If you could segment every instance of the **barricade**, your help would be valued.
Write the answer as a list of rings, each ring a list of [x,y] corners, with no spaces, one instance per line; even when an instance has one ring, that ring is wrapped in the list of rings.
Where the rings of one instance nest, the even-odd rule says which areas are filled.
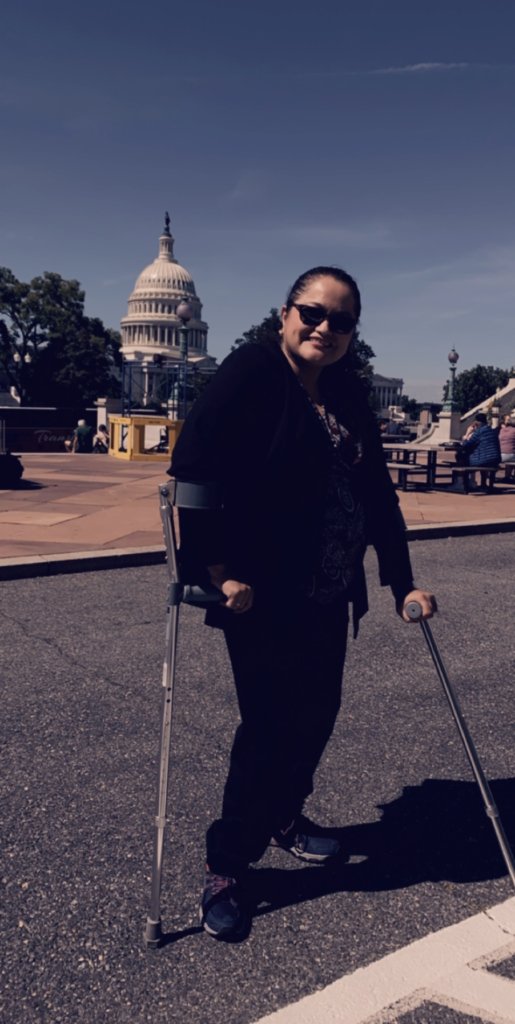
[[[183,420],[171,420],[166,417],[137,415],[131,416],[115,416],[109,416],[110,440],[109,455],[121,459],[139,461],[169,462],[174,447],[182,428]],[[166,441],[159,439],[166,432]],[[154,436],[149,439],[147,431],[151,432]],[[160,431],[151,430],[158,427]]]

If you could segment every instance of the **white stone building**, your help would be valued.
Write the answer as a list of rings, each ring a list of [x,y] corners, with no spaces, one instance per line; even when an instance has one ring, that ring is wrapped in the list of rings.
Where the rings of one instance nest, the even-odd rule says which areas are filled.
[[[389,407],[400,405],[401,396],[404,382],[403,379],[386,377],[374,372],[372,381],[373,391],[376,398],[378,414],[382,416],[390,416]]]
[[[153,396],[155,376],[158,368],[161,375],[168,369],[181,362],[179,330],[182,324],[176,314],[177,307],[181,301],[188,301],[193,311],[193,316],[188,325],[188,365],[208,370],[216,367],[216,360],[207,353],[207,341],[208,325],[202,318],[202,304],[197,295],[191,274],[174,257],[174,239],[170,231],[170,219],[167,212],[165,219],[165,227],[159,239],[159,253],[155,260],[141,271],[129,298],[127,315],[121,320],[121,342],[123,359],[131,371],[133,394],[140,393],[143,405]]]

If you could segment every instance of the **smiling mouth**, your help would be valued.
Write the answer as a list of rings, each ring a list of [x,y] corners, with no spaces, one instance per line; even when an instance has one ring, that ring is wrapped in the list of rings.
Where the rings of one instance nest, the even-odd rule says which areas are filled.
[[[311,338],[308,340],[312,343],[325,350],[330,350],[334,347],[331,343],[325,342],[318,338]]]

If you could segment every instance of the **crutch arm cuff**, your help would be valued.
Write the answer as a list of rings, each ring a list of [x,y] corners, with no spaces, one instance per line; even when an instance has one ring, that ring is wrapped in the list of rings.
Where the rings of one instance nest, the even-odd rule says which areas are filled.
[[[213,510],[220,509],[223,505],[221,484],[217,481],[197,481],[185,480],[174,477],[175,491],[174,504],[179,508],[202,510]]]

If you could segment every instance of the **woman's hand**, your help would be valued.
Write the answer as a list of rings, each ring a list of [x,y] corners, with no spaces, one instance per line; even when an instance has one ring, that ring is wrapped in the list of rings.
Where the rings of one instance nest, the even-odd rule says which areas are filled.
[[[434,595],[426,591],[415,589],[406,595],[402,601],[397,603],[397,611],[404,621],[408,623],[419,620],[414,620],[410,619],[405,610],[408,603],[414,600],[422,607],[422,618],[431,618],[437,610],[437,603]]]
[[[237,614],[239,614],[249,611],[253,603],[254,592],[251,586],[234,580],[228,579],[223,582],[220,588],[227,599],[224,606]]]
[[[230,610],[238,614],[248,611],[252,607],[254,595],[253,589],[250,585],[228,578],[226,574],[226,569],[224,565],[214,565],[208,567],[211,583],[221,591],[227,599],[224,606]]]

